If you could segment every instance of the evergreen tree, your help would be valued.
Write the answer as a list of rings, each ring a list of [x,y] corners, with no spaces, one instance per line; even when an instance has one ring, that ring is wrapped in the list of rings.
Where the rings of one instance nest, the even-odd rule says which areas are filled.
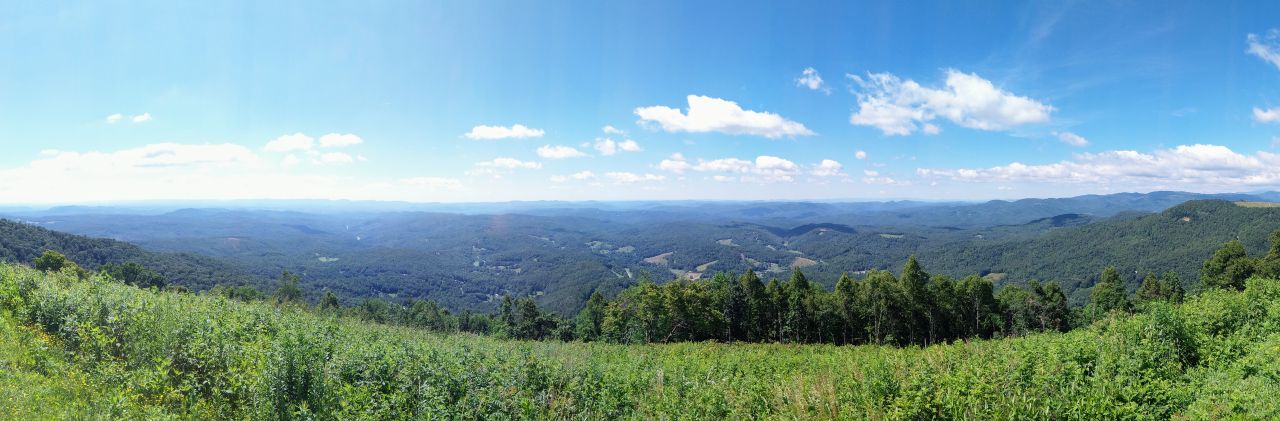
[[[731,341],[744,341],[748,339],[748,333],[750,324],[748,299],[743,283],[730,279],[724,274],[720,274],[715,277],[716,281],[724,286],[722,310],[727,330],[724,339]]]
[[[769,304],[768,320],[771,340],[775,342],[780,342],[786,337],[784,333],[786,322],[786,318],[789,313],[789,295],[787,289],[776,279],[771,279],[766,288]]]
[[[1177,273],[1172,271],[1169,271],[1161,276],[1162,289],[1167,300],[1171,303],[1180,303],[1183,301],[1185,293],[1181,279]]]
[[[811,286],[807,279],[799,269],[795,268],[786,289],[789,289],[786,335],[792,342],[807,342],[811,331],[813,309],[811,300],[812,294]]]
[[[747,340],[754,342],[767,340],[769,331],[767,315],[769,304],[765,286],[752,269],[748,269],[738,280],[746,298]]]

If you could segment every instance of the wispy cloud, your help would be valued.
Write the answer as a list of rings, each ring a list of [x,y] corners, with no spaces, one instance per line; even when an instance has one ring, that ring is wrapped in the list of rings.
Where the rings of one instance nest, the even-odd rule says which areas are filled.
[[[825,84],[824,81],[818,71],[811,67],[810,67],[803,70],[801,76],[796,79],[796,85],[811,90],[820,90],[829,95],[831,91]]]
[[[1054,134],[1059,141],[1069,145],[1079,147],[1088,146],[1089,142],[1086,138],[1071,132],[1055,132]]]
[[[363,139],[353,134],[345,134],[332,133],[321,136],[319,139],[319,146],[322,148],[335,148],[353,146],[363,143]]]
[[[1254,120],[1263,123],[1271,123],[1280,122],[1280,107],[1276,108],[1264,109],[1254,107],[1252,111]]]
[[[1098,153],[1078,153],[1071,159],[1051,164],[1029,165],[1017,162],[998,167],[963,169],[918,169],[917,174],[923,177],[936,177],[963,181],[986,182],[1090,183],[1141,186],[1176,184],[1185,187],[1215,187],[1229,189],[1280,185],[1280,155],[1261,151],[1251,155],[1242,154],[1220,145],[1195,144],[1157,150],[1151,153],[1143,153],[1131,150],[1117,150]]]
[[[401,179],[400,182],[405,185],[418,188],[433,189],[439,189],[456,190],[462,188],[462,182],[458,179],[442,177],[432,177],[423,176]]]
[[[1269,29],[1263,37],[1253,33],[1247,34],[1246,40],[1247,44],[1246,52],[1250,54],[1258,57],[1280,69],[1280,29]]]

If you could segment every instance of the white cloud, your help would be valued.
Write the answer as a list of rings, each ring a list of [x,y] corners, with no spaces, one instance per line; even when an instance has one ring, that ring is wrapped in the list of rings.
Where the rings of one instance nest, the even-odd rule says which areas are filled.
[[[491,140],[511,138],[533,138],[542,137],[545,133],[543,130],[530,128],[520,124],[516,124],[510,127],[500,126],[493,126],[481,125],[473,127],[469,132],[464,135],[467,138],[477,140]]]
[[[438,201],[475,200],[475,193],[462,190],[410,189],[392,179],[381,180],[352,174],[333,174],[329,171],[310,172],[284,166],[292,155],[294,160],[315,159],[323,154],[298,154],[267,155],[260,150],[234,144],[193,144],[161,143],[120,150],[96,151],[43,151],[26,164],[0,169],[0,197],[7,203],[53,204],[149,200],[315,199]]]
[[[874,170],[868,170],[863,170],[863,172],[864,176],[869,177],[875,177],[879,176],[879,172]]]
[[[754,168],[754,162],[735,158],[723,158],[707,161],[699,159],[699,163],[691,168],[695,171],[702,172],[723,172],[748,173]]]
[[[830,89],[825,87],[823,79],[817,71],[814,68],[810,67],[803,70],[801,77],[796,79],[796,86],[805,87],[811,90],[821,90],[828,94],[830,93]]]
[[[322,148],[335,148],[351,146],[363,143],[363,140],[359,137],[353,134],[345,134],[331,133],[321,136],[319,139],[319,146]]]
[[[460,180],[452,178],[438,177],[430,177],[422,176],[420,177],[415,177],[402,179],[399,181],[403,184],[414,187],[430,189],[441,189],[456,190],[461,188],[462,184]]]
[[[609,134],[626,135],[626,132],[611,125],[607,125],[602,128],[603,133]]]
[[[130,118],[133,123],[141,123],[146,122],[152,120],[152,116],[147,112],[143,112],[145,113],[139,115],[135,115]]]
[[[1083,137],[1074,133],[1068,132],[1055,132],[1056,137],[1062,142],[1072,146],[1082,147],[1089,145],[1089,141]]]
[[[121,113],[116,113],[110,115],[105,118],[106,123],[110,124],[114,124],[122,120],[124,117]]]
[[[890,177],[885,177],[869,176],[862,179],[865,184],[878,185],[887,185],[910,184],[908,183],[901,182]]]
[[[562,159],[585,156],[584,153],[572,147],[559,145],[555,146],[549,145],[545,145],[536,149],[536,152],[539,157],[547,159]]]
[[[658,164],[658,168],[667,171],[678,174],[682,174],[687,171],[740,174],[743,181],[791,181],[802,172],[800,166],[791,161],[774,156],[762,155],[751,161],[735,158],[726,158],[711,160],[699,159],[696,164],[689,164],[682,155],[676,154]],[[827,160],[822,163],[830,166],[826,161],[840,165],[834,161]]]
[[[690,164],[685,159],[683,155],[679,153],[674,153],[667,159],[662,160],[657,167],[662,170],[672,172],[680,175],[690,168]]]
[[[773,156],[760,156],[756,158],[755,167],[755,172],[772,180],[791,181],[793,176],[799,173],[800,169],[798,165],[791,161]]]
[[[538,169],[542,167],[541,163],[534,161],[521,161],[514,158],[504,157],[500,157],[489,161],[480,162],[474,165],[480,167],[484,167],[508,169]]]
[[[925,87],[912,80],[903,80],[889,73],[870,73],[865,77],[848,75],[862,89],[857,93],[859,110],[850,116],[850,124],[875,127],[887,135],[907,135],[917,131],[933,134],[940,132],[940,128],[930,122],[941,117],[962,127],[991,131],[1005,130],[1019,125],[1048,122],[1054,107],[1023,96],[1018,96],[998,88],[989,81],[976,75],[948,68],[945,87],[937,89]]]
[[[355,158],[349,154],[337,152],[327,152],[329,153],[324,153],[318,156],[313,162],[317,164],[345,164],[354,162]]]
[[[581,181],[595,179],[596,175],[590,171],[583,171],[566,176],[564,175],[559,175],[551,177],[551,180],[555,182],[563,182],[567,181],[571,179]]]
[[[628,172],[609,172],[605,174],[605,176],[616,183],[621,184],[627,184],[643,182],[659,182],[665,180],[665,176],[646,173],[644,174],[639,174]]]
[[[680,132],[699,133],[716,132],[734,135],[749,135],[773,138],[813,135],[814,133],[800,123],[785,119],[777,114],[744,110],[736,102],[704,96],[688,95],[688,114],[678,109],[664,106],[639,107],[633,110],[643,123],[655,123],[668,132]]]
[[[214,177],[228,173],[237,175],[260,166],[262,161],[246,147],[232,144],[192,144],[160,143],[111,152],[42,151],[38,158],[23,166],[0,170],[0,196],[11,202],[78,202],[156,198],[172,199],[197,194],[212,194],[202,189],[208,187],[195,178]],[[233,190],[231,184],[211,190]]]
[[[842,173],[843,167],[838,161],[828,159],[824,159],[812,168],[810,174],[819,177],[826,177],[843,176],[846,175]]]
[[[1260,37],[1256,34],[1251,33],[1247,35],[1247,41],[1248,47],[1245,52],[1256,56],[1273,65],[1280,69],[1280,29],[1270,29],[1265,35],[1265,37]]]
[[[1269,123],[1280,122],[1280,107],[1268,109],[1260,109],[1255,107],[1252,111],[1255,121],[1263,123]]]
[[[314,144],[314,139],[302,133],[295,133],[293,134],[283,135],[267,143],[264,149],[269,152],[288,152],[298,150],[309,150],[313,148]]]
[[[963,181],[988,182],[1084,183],[1127,186],[1140,188],[1148,186],[1176,186],[1180,189],[1225,191],[1280,185],[1280,155],[1264,152],[1248,155],[1241,154],[1221,145],[1195,144],[1157,150],[1149,154],[1126,150],[1076,154],[1072,159],[1051,164],[1031,165],[1016,162],[1003,166],[972,169],[918,169],[917,174],[923,177],[940,177]]]
[[[856,159],[861,160],[865,160],[868,156],[866,152],[862,150],[856,150],[855,155]]]
[[[468,175],[477,176],[490,176],[494,178],[502,178],[503,175],[512,173],[516,170],[527,169],[538,169],[542,168],[542,163],[534,161],[522,161],[514,158],[506,157],[500,157],[489,161],[477,162],[472,169],[466,172]]]
[[[300,164],[301,160],[298,156],[291,154],[286,156],[286,157],[282,159],[281,164],[285,167],[294,167]]]
[[[597,139],[593,146],[601,155],[610,156],[620,152],[637,152],[641,150],[640,146],[633,140],[628,139],[618,142],[608,138]]]

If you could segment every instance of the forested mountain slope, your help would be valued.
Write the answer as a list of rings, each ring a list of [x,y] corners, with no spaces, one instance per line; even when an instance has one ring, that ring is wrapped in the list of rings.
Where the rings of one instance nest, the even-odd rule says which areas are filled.
[[[1187,202],[1158,213],[1134,218],[1113,219],[1071,228],[1050,231],[1037,238],[995,243],[975,242],[921,252],[921,260],[931,270],[949,273],[995,273],[1004,279],[1020,283],[1033,279],[1059,282],[1075,303],[1082,302],[1089,287],[1096,281],[1101,268],[1112,264],[1120,270],[1129,291],[1135,290],[1143,275],[1150,272],[1176,271],[1189,286],[1197,280],[1203,262],[1228,240],[1241,240],[1252,254],[1266,252],[1266,236],[1280,227],[1280,207],[1249,207],[1222,200],[1202,200]]]
[[[130,242],[151,251],[194,254],[215,258],[257,278],[275,278],[284,270],[300,274],[307,291],[332,290],[349,303],[364,297],[431,299],[452,310],[494,311],[502,295],[531,296],[542,306],[566,315],[578,311],[592,292],[615,293],[647,276],[657,282],[753,269],[763,278],[786,278],[792,268],[801,267],[813,281],[830,289],[844,271],[858,276],[870,269],[897,269],[910,255],[917,255],[930,272],[960,277],[988,273],[998,283],[1057,279],[1077,304],[1103,266],[1116,265],[1125,273],[1131,291],[1144,271],[1167,267],[1180,273],[1185,282],[1195,281],[1198,267],[1215,247],[1235,236],[1274,230],[1274,215],[1268,210],[1211,205],[1187,223],[1141,212],[1164,209],[1188,198],[1221,197],[1263,200],[1265,195],[1206,195],[1172,192],[1159,192],[971,204],[903,202],[879,203],[698,202],[556,203],[478,207],[442,207],[460,210],[523,209],[529,213],[475,214],[424,212],[373,212],[368,204],[349,212],[309,213],[283,210],[185,209],[168,212],[108,212],[102,209],[61,209],[46,215],[28,213],[24,218],[51,229]]]
[[[185,254],[151,252],[129,243],[106,239],[92,238],[58,232],[24,223],[0,219],[0,261],[29,264],[47,250],[57,251],[91,270],[108,263],[120,264],[131,262],[141,264],[159,273],[172,283],[196,290],[203,290],[217,285],[262,284],[262,279],[250,276],[232,266],[211,258]]]

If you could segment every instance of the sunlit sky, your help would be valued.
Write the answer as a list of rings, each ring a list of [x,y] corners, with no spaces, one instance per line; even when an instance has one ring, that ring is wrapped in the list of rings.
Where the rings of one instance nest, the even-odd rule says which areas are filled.
[[[425,2],[92,2],[7,4],[0,21],[0,203],[80,203],[129,200],[301,198],[449,201],[697,199],[991,199],[1162,190],[1237,192],[1280,188],[1280,2],[1249,2],[1223,7],[1217,2],[952,2],[936,5],[878,2],[849,3],[465,1]]]

